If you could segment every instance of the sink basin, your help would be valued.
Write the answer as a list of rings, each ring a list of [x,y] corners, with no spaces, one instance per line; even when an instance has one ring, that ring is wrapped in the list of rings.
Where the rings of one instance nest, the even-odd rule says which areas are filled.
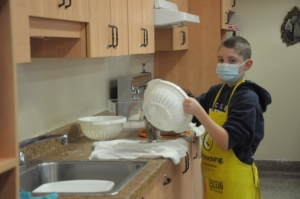
[[[91,193],[107,191],[111,190],[114,186],[114,182],[110,181],[98,180],[69,180],[65,181],[53,182],[43,184],[34,190],[33,189],[33,193],[39,193],[44,192],[42,193],[57,192],[74,192],[79,193],[86,192]]]
[[[37,188],[41,187],[47,183],[51,185],[56,184],[55,182],[67,185],[65,191],[63,188],[56,191],[59,195],[115,195],[142,170],[148,163],[147,161],[63,161],[59,162],[45,162],[28,169],[21,168],[20,177],[20,189],[26,192],[34,192],[36,194],[44,194],[50,193],[53,191],[47,192],[43,191],[39,192]],[[81,181],[83,185],[87,180],[96,182],[97,181],[110,181],[114,183],[113,188],[106,189],[106,186],[99,189],[105,191],[91,191],[91,189],[87,189],[81,188],[81,193],[69,187],[75,182],[77,183]],[[66,181],[70,181],[70,183],[66,183]]]

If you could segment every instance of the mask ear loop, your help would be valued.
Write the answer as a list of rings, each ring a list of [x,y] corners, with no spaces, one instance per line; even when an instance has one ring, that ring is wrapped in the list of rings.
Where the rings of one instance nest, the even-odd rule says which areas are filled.
[[[240,67],[246,63],[249,59],[245,60],[241,65],[238,66]],[[243,72],[239,75],[241,76],[245,71],[244,69]]]
[[[243,63],[239,65],[239,67],[245,64],[249,59],[248,59],[243,62]]]

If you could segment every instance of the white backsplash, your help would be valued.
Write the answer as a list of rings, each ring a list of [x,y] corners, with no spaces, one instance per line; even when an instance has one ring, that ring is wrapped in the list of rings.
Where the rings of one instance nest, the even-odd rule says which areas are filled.
[[[20,64],[17,65],[18,105],[18,115],[19,141],[32,137],[40,135],[76,121],[77,118],[92,115],[107,110],[107,104],[110,97],[110,88],[119,76],[138,73],[142,71],[142,63],[146,63],[146,71],[150,71],[153,75],[154,67],[154,58],[153,54],[148,54],[144,55],[136,55],[101,58],[71,59],[32,59],[32,63]]]

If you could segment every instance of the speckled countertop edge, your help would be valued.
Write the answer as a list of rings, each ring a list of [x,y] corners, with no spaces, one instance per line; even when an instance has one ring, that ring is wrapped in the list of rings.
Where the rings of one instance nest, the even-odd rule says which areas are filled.
[[[26,163],[29,168],[41,162],[50,161],[102,161],[98,159],[89,160],[88,159],[93,149],[92,144],[94,141],[89,139],[83,135],[79,124],[76,122],[66,126],[45,134],[67,134],[69,138],[69,144],[65,146],[60,145],[60,140],[52,140],[36,143],[20,149],[20,150],[24,150],[27,161]],[[143,169],[116,195],[59,195],[58,199],[135,199],[152,181],[169,163],[174,164],[170,159],[159,158],[153,159],[146,159],[138,158],[140,159],[128,160],[129,161],[149,161],[148,165]],[[132,131],[130,132],[122,132],[116,139],[143,140],[146,138],[140,138],[137,131]],[[128,161],[125,159],[121,159],[119,160]],[[110,161],[116,161],[115,159]]]

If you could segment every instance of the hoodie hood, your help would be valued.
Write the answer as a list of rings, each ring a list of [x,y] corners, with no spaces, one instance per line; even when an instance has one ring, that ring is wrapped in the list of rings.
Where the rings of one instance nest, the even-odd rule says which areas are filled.
[[[269,92],[260,86],[253,82],[249,80],[246,80],[244,84],[240,84],[247,87],[248,87],[256,93],[259,99],[259,102],[262,110],[264,113],[267,109],[267,107],[272,101],[271,96]]]

